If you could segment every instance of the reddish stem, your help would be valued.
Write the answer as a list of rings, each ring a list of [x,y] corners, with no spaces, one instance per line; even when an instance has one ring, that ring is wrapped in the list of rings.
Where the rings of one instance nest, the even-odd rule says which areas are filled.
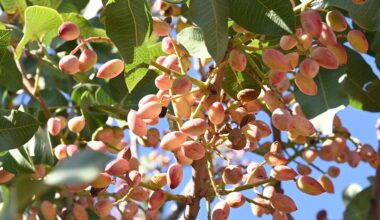
[[[77,45],[77,47],[73,49],[70,53],[72,55],[74,54],[83,47],[85,46],[85,44],[92,42],[101,42],[112,43],[111,39],[103,37],[89,37],[91,38],[84,39],[80,39],[82,42],[81,43]]]

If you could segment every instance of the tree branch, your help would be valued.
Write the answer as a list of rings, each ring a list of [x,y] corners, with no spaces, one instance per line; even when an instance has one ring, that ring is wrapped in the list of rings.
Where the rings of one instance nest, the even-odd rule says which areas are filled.
[[[182,214],[186,207],[186,204],[181,202],[176,202],[177,206],[176,210],[169,215],[166,219],[169,220],[176,220],[180,218],[178,217]]]
[[[281,131],[279,130],[272,124],[273,136],[273,141],[277,141],[282,145],[281,135]],[[281,186],[281,182],[279,181],[275,183],[274,188],[275,186],[275,191],[279,193],[283,193],[283,190]]]
[[[39,92],[39,90],[35,90],[33,81],[32,83],[32,79],[28,79],[26,75],[26,72],[20,60],[14,59],[17,67],[18,68],[20,72],[22,77],[22,81],[24,89],[30,96],[35,98],[40,107],[43,112],[46,119],[49,119],[51,116],[51,114],[49,110],[41,96]],[[15,50],[12,46],[12,51],[15,55]]]
[[[187,196],[183,195],[181,195],[173,194],[164,190],[163,190],[165,194],[168,201],[174,200],[172,201],[174,201],[186,203],[186,204],[191,203],[191,198]],[[148,183],[142,182],[140,182],[139,185],[147,189],[153,190],[157,190],[157,188]]]
[[[200,208],[200,202],[201,198],[206,196],[205,195],[207,194],[208,186],[207,182],[205,181],[206,173],[207,161],[205,156],[201,159],[193,162],[192,165],[192,178],[191,187],[190,185],[191,192],[190,192],[193,200],[191,204],[188,204],[185,211],[184,218],[187,220],[191,220],[196,219]]]
[[[374,181],[370,206],[369,219],[374,220],[380,220],[380,166],[378,166],[376,170],[375,183]],[[380,154],[380,118],[379,118],[376,124],[377,137],[378,141],[378,154]]]

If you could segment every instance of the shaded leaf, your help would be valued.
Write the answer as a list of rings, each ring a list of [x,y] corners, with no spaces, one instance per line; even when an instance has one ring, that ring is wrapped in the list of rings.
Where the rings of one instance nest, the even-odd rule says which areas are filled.
[[[39,128],[35,134],[26,144],[27,149],[29,154],[33,161],[35,165],[41,164],[50,165],[54,165],[55,159],[51,143],[47,129],[40,127]]]
[[[141,86],[136,87],[133,91],[126,96],[124,101],[122,104],[123,107],[132,108],[136,108],[139,101],[143,97],[148,94],[156,94],[158,90],[154,83],[155,79],[158,75],[155,71],[151,70],[149,70],[145,76],[140,82]]]
[[[230,16],[233,20],[246,29],[252,32],[257,34],[278,35],[289,34],[294,33],[295,29],[295,18],[292,6],[290,1],[276,0],[252,0],[248,1],[242,0],[229,0],[230,6]]]
[[[15,92],[20,89],[22,88],[22,79],[21,74],[19,71],[13,58],[13,56],[8,47],[11,36],[12,31],[8,30],[0,30],[0,85],[4,86],[7,90]]]
[[[40,94],[43,99],[45,103],[49,109],[53,109],[65,107],[68,105],[68,101],[60,91],[56,89],[43,89],[45,90],[40,90]],[[38,108],[40,108],[38,103],[35,99],[31,99],[29,103],[28,104],[29,107]]]
[[[360,5],[356,4],[351,1],[341,0],[325,0],[327,7],[332,6],[340,8],[346,10],[353,21],[361,27],[365,29],[373,31],[380,30],[380,1],[376,0],[367,0],[365,4]]]
[[[18,213],[23,213],[36,199],[38,200],[40,196],[47,192],[51,187],[45,184],[44,184],[42,180],[34,180],[29,176],[31,175],[18,175],[13,181],[11,188],[11,200],[13,204],[17,210]]]
[[[106,105],[111,105],[116,104],[116,102],[111,96],[110,92],[106,91],[104,85],[103,87],[99,87],[95,94],[95,98],[97,103],[99,104]]]
[[[371,49],[375,51],[377,53],[379,53],[380,51],[380,31],[377,31],[374,36],[371,44]]]
[[[2,162],[2,167],[9,172],[16,174],[28,173],[31,174],[35,172],[35,169],[33,163],[26,150],[22,145],[20,148],[14,149],[9,150],[8,153],[1,157],[0,158],[1,164]]]
[[[366,62],[361,55],[351,49],[346,48],[348,56],[347,66],[347,70],[346,74],[342,76],[341,82],[341,86],[346,94],[348,95],[349,99],[350,106],[362,110],[370,111],[375,112],[380,111],[380,96],[378,95],[380,91],[379,89],[380,83],[377,76],[373,73],[372,69]]]
[[[347,71],[344,67],[334,70],[328,70],[321,67],[319,74],[315,77],[315,81],[318,87],[318,94],[314,96],[309,96],[304,94],[295,86],[295,91],[296,101],[299,102],[307,118],[313,118],[331,109],[341,106],[341,105],[346,106],[348,103],[348,99],[339,84],[339,77]]]
[[[172,4],[183,4],[187,2],[187,0],[164,0],[164,1],[169,3]]]
[[[88,91],[86,91],[82,94],[80,103],[81,111],[82,113],[85,118],[86,123],[86,127],[88,127],[91,132],[93,132],[105,124],[108,117],[106,114],[98,112],[94,112],[90,110],[90,107],[95,104],[96,104],[96,102],[92,96]]]
[[[189,6],[189,12],[195,24],[201,28],[207,48],[208,52],[217,63],[221,61],[224,57],[228,44],[228,25],[227,25],[229,9],[229,4],[228,0],[191,0]]]
[[[355,183],[352,183],[346,187],[343,191],[342,193],[343,201],[346,207],[348,205],[355,196],[363,190],[363,189],[360,185]]]
[[[59,12],[75,12],[79,13],[86,7],[90,0],[65,0],[64,2],[63,0],[58,9]]]
[[[101,219],[92,209],[88,208],[86,208],[87,213],[89,218],[89,220],[101,220]]]
[[[368,216],[371,205],[370,204],[372,191],[372,187],[367,187],[355,196],[348,204],[344,213],[344,220],[349,220],[368,219]]]
[[[102,112],[114,118],[125,120],[127,120],[128,112],[130,111],[123,109],[107,105],[94,105],[89,108],[91,111]]]
[[[238,92],[244,89],[254,89],[258,92],[260,92],[261,88],[260,87],[256,82],[250,75],[249,73],[243,72],[234,72],[229,66],[225,68],[225,70],[222,84],[222,88],[226,91],[228,95],[237,100],[237,96]]]
[[[114,78],[109,81],[108,85],[111,95],[114,100],[118,102],[122,105],[128,96],[129,95],[127,86],[126,85],[125,79],[123,74],[120,74],[120,75]]]
[[[379,112],[380,110],[380,96],[379,98],[380,90],[380,80],[373,82],[369,82],[361,88],[359,84],[351,78],[350,77],[346,77],[347,75],[343,76],[343,81],[342,85],[345,90],[346,91],[351,91],[349,92],[348,92],[350,97],[350,106],[363,110],[369,111],[372,112]],[[358,93],[353,93],[353,89],[354,90]]]
[[[34,135],[37,130],[39,126],[39,122],[33,117],[30,114],[18,111],[19,110],[0,110],[0,151],[3,151],[11,149],[16,148],[24,144]]]
[[[91,151],[81,151],[81,152],[71,157],[66,159],[56,166],[54,170],[48,174],[45,178],[45,183],[52,185],[68,185],[85,183],[89,183],[97,178],[98,174],[103,171],[106,165],[112,158],[102,153]]]
[[[105,7],[105,12],[104,10],[106,32],[113,42],[118,49],[123,58],[126,63],[133,63],[134,51],[136,47],[142,45],[146,38],[146,37],[150,35],[152,27],[151,26],[152,22],[150,13],[146,2],[139,0],[109,0]]]
[[[73,87],[73,91],[71,94],[71,98],[75,103],[80,104],[82,95],[86,92],[88,91],[89,92],[92,94],[97,93],[95,92],[99,89],[99,85],[95,84],[87,83],[82,83],[84,84],[79,84]]]

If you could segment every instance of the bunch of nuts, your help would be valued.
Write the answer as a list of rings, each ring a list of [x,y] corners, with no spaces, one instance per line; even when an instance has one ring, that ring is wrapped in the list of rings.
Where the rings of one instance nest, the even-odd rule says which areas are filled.
[[[130,109],[126,120],[128,129],[141,145],[154,148],[160,146],[148,156],[168,166],[150,173],[142,168],[142,161],[135,157],[124,138],[124,129],[117,126],[102,126],[94,133],[90,141],[77,140],[73,143],[62,143],[54,147],[54,156],[61,162],[79,153],[84,141],[86,150],[118,154],[92,182],[61,186],[67,191],[74,193],[88,191],[92,199],[77,195],[72,208],[72,215],[77,219],[89,219],[86,209],[91,208],[100,218],[111,218],[113,208],[125,201],[125,205],[121,213],[122,219],[133,219],[142,204],[146,204],[145,219],[159,219],[159,209],[173,196],[169,191],[183,185],[184,167],[207,157],[207,165],[204,180],[219,200],[213,208],[211,216],[212,220],[227,219],[231,208],[238,208],[250,201],[253,215],[260,217],[268,213],[275,219],[288,219],[287,214],[297,211],[296,202],[289,196],[275,188],[276,183],[282,181],[292,181],[301,192],[314,196],[324,193],[335,193],[332,178],[339,177],[340,169],[332,165],[317,178],[311,176],[315,159],[345,163],[356,168],[362,160],[375,168],[379,167],[380,159],[373,147],[367,144],[357,144],[354,149],[348,146],[349,133],[336,115],[334,122],[334,135],[325,137],[320,135],[305,115],[290,90],[293,81],[287,75],[292,74],[295,86],[303,93],[310,96],[318,95],[318,87],[314,80],[322,68],[333,70],[347,64],[347,51],[337,38],[345,38],[357,52],[367,53],[368,43],[363,33],[358,30],[347,31],[348,26],[344,15],[338,10],[328,11],[325,24],[316,10],[308,9],[301,11],[300,26],[293,35],[282,36],[279,42],[280,49],[262,48],[262,65],[268,70],[260,93],[254,89],[243,89],[238,92],[236,100],[222,92],[218,91],[217,68],[210,68],[207,82],[199,81],[188,74],[192,64],[189,53],[171,35],[170,17],[179,15],[182,9],[178,6],[161,0],[155,2],[164,18],[152,17],[153,34],[162,38],[161,49],[168,55],[155,58],[153,67],[159,74],[154,80],[158,93],[148,94],[141,98],[136,109]],[[71,22],[64,22],[59,29],[59,37],[66,41],[79,40],[81,52],[78,59],[75,50],[61,58],[59,65],[60,70],[68,75],[80,74],[92,70],[97,63],[97,53],[86,46],[90,41],[81,39],[79,26]],[[47,119],[47,130],[51,136],[64,138],[70,132],[79,136],[86,127],[86,118],[80,114],[69,119],[56,115]],[[241,47],[233,45],[227,52],[223,65],[228,65],[233,72],[245,72],[249,67],[250,54]],[[122,59],[112,59],[98,67],[96,78],[111,79],[124,72],[125,65]],[[263,161],[251,161],[245,165],[226,156],[227,150],[234,153],[255,152],[263,155]],[[290,142],[303,147],[292,148],[296,157],[291,156],[285,143],[280,141],[262,142],[273,133],[286,131]],[[45,219],[55,219],[62,209],[50,201],[43,200],[39,208]],[[0,183],[6,183],[14,179],[14,174],[0,168]],[[161,135],[157,126],[162,118],[169,120],[170,130]],[[239,186],[250,186],[256,195],[252,200],[242,193]],[[256,118],[261,109],[269,113],[271,124]],[[45,174],[45,166],[36,166],[35,179],[42,179]],[[252,34],[234,22],[233,30],[246,36]],[[166,158],[165,154],[172,154],[175,161]],[[208,99],[214,94],[221,94],[215,99]],[[218,169],[212,163],[219,163],[222,169]],[[327,216],[327,212],[319,212],[319,216]],[[353,0],[357,5],[366,2]],[[224,161],[213,159],[214,154]],[[29,215],[35,216],[36,210]],[[225,189],[226,185],[234,188]]]

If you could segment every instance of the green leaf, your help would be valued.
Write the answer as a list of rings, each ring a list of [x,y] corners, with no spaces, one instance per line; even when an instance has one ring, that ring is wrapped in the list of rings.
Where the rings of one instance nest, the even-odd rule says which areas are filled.
[[[12,198],[12,194],[10,188],[4,185],[1,185],[1,200],[3,204],[1,208],[0,215],[0,219],[15,219],[16,217],[16,208],[14,205],[14,201],[10,198]]]
[[[377,53],[379,53],[380,51],[380,31],[377,31],[374,36],[372,40],[371,47],[371,49],[375,51]]]
[[[47,129],[40,127],[39,128],[35,134],[26,144],[29,154],[35,164],[37,165],[39,164],[54,165],[55,159],[51,143]]]
[[[323,135],[328,135],[333,134],[333,120],[334,118],[337,113],[338,112],[344,109],[345,107],[346,106],[342,105],[335,108],[330,109],[317,116],[310,120],[311,122],[317,130],[321,131]]]
[[[346,71],[344,67],[334,70],[328,70],[321,67],[319,74],[315,77],[315,81],[318,87],[318,94],[314,96],[309,96],[304,94],[295,86],[295,91],[296,101],[299,102],[307,118],[313,118],[331,109],[338,107],[342,105],[346,106],[348,103],[348,99],[342,90],[338,82],[341,75],[345,73]]]
[[[19,43],[16,49],[16,58],[19,59],[21,55],[23,50],[28,42],[32,40],[38,40],[42,41],[45,35],[58,35],[58,30],[59,26],[63,23],[63,20],[56,10],[47,7],[37,6],[29,6],[25,11],[25,16],[24,35],[22,39]]]
[[[172,4],[183,4],[187,2],[187,0],[163,0],[166,2]]]
[[[367,187],[355,196],[350,202],[347,206],[345,211],[344,214],[344,219],[347,220],[361,220],[368,219],[368,216],[371,205],[370,204],[372,191],[372,187]]]
[[[380,30],[380,1],[376,0],[367,0],[365,4],[360,5],[356,4],[351,1],[343,0],[325,0],[327,7],[332,6],[340,8],[346,10],[353,21],[361,27],[371,31]]]
[[[60,91],[56,89],[43,89],[45,90],[40,90],[40,94],[44,101],[46,105],[49,109],[55,109],[64,107],[68,106],[68,101]],[[28,104],[29,107],[35,108],[39,108],[39,104],[33,97]]]
[[[343,191],[342,193],[343,201],[346,207],[355,196],[362,191],[362,187],[358,184],[354,183],[352,183],[346,187]]]
[[[77,85],[73,87],[73,91],[71,94],[71,98],[75,103],[80,104],[81,102],[82,95],[86,92],[88,92],[92,94],[95,94],[98,89],[99,89],[99,85],[98,84],[84,83],[82,84],[77,84]]]
[[[154,83],[155,79],[158,75],[155,71],[151,70],[149,70],[145,76],[140,82],[141,85],[144,85],[142,86],[138,86],[130,93],[125,97],[125,101],[123,101],[123,107],[132,108],[132,107],[136,108],[139,101],[143,97],[148,94],[153,94],[157,93],[158,90]],[[119,85],[119,89],[122,88],[122,85]]]
[[[21,41],[22,37],[23,37],[23,33],[21,28],[17,26],[9,24],[7,24],[6,27],[6,29],[11,31],[11,35],[10,40],[12,42],[17,42]]]
[[[182,44],[189,53],[191,55],[198,58],[209,58],[211,57],[207,50],[207,49],[202,31],[199,27],[189,27],[184,29],[177,35],[177,39],[180,44]]]
[[[32,205],[32,203],[39,199],[39,197],[49,190],[51,187],[45,184],[44,184],[42,180],[34,180],[29,176],[31,175],[18,175],[13,181],[11,188],[11,201],[13,205],[17,209],[17,213],[24,213],[25,210]]]
[[[71,92],[75,82],[72,80],[72,76],[65,74],[59,69],[58,70],[57,66],[47,61],[42,61],[41,68],[40,66],[41,71],[41,75],[43,78],[45,83],[45,87],[44,90],[47,89],[55,89],[59,88],[59,91],[63,93],[69,93]],[[55,57],[51,59],[51,62],[55,63],[59,61],[58,59],[54,59]]]
[[[129,92],[132,92],[133,90],[136,86],[145,76],[147,74],[149,65],[150,57],[148,48],[144,45],[141,46],[136,48],[135,48],[133,61],[131,64],[127,64],[125,67],[125,81]]]
[[[65,2],[61,2],[64,3],[60,5],[57,9],[60,13],[78,13],[80,12],[73,3],[64,1]]]
[[[51,8],[56,9],[57,9],[62,2],[63,1],[51,0],[29,0],[33,5],[37,5]]]
[[[224,75],[222,83],[222,87],[226,92],[227,94],[236,100],[237,100],[237,96],[238,92],[244,89],[254,89],[258,92],[260,92],[261,88],[260,87],[248,72],[234,72],[229,66],[225,68],[225,70]]]
[[[380,110],[380,96],[379,98],[380,90],[380,80],[378,80],[374,82],[369,82],[362,87],[364,88],[360,88],[360,85],[351,78],[346,75],[344,75],[342,85],[345,90],[350,92],[347,92],[350,98],[350,106],[354,107],[358,109],[364,110],[372,112],[379,112]],[[353,93],[355,91],[358,93]]]
[[[82,94],[80,103],[81,111],[84,117],[85,117],[86,125],[90,130],[92,132],[94,132],[97,128],[102,126],[105,124],[108,117],[106,114],[92,111],[91,112],[90,107],[96,104],[96,102],[92,96],[88,91],[87,91]]]
[[[229,4],[228,0],[191,0],[189,7],[189,12],[195,24],[197,24],[202,30],[206,46],[209,53],[216,62],[218,63],[223,60],[225,55],[228,44],[228,16]]]
[[[132,92],[133,90],[142,79],[144,78],[148,71],[148,66],[150,65],[145,64],[141,64],[135,67],[133,71],[129,72],[125,80],[128,88],[129,92]]]
[[[106,105],[112,105],[117,103],[112,97],[109,91],[106,91],[105,87],[103,86],[104,87],[99,87],[95,94],[95,98],[97,103],[99,104]]]
[[[80,32],[81,36],[85,38],[94,37],[105,37],[107,36],[105,30],[100,28],[96,28],[91,25],[88,20],[81,15],[76,13],[63,13],[61,15],[64,21],[70,21],[74,23],[80,28]]]
[[[149,45],[148,47],[150,59],[151,60],[160,56],[167,56],[167,54],[166,53],[162,51],[162,43],[160,42],[158,42],[152,45]]]
[[[102,112],[114,118],[121,119],[126,121],[127,119],[128,113],[129,111],[124,109],[111,106],[107,105],[95,105],[88,108],[92,111],[101,112]]]
[[[0,85],[4,86],[7,90],[15,92],[18,90],[22,88],[22,79],[21,74],[19,71],[13,58],[13,56],[8,47],[12,31],[8,30],[0,30]]]
[[[89,220],[101,220],[101,218],[95,213],[93,209],[89,208],[86,208],[87,213],[89,218]]]
[[[8,13],[10,14],[14,14],[19,10],[21,13],[22,14],[27,6],[26,1],[24,0],[0,0],[1,5],[2,5],[4,10]]]
[[[81,152],[63,161],[51,172],[45,177],[45,183],[52,185],[68,185],[85,183],[89,183],[97,178],[98,174],[103,171],[106,165],[112,158],[102,153],[91,151],[81,151]]]
[[[380,111],[380,96],[378,95],[380,91],[379,88],[380,84],[377,77],[373,72],[371,67],[369,66],[361,55],[354,51],[346,47],[348,57],[347,66],[347,70],[346,74],[342,76],[341,83],[342,88],[349,98],[349,102],[350,106],[358,109],[363,110],[374,112]]]
[[[65,0],[64,2],[63,0],[58,9],[59,12],[74,12],[79,13],[88,5],[89,1],[90,0]]]
[[[373,185],[376,179],[375,176],[368,176],[367,179],[370,183],[372,185]]]
[[[16,148],[24,144],[34,135],[37,130],[39,126],[39,122],[33,117],[30,114],[18,111],[19,110],[0,110],[0,151],[3,151],[11,149]]]
[[[35,172],[35,169],[33,163],[26,150],[22,145],[20,148],[14,149],[9,150],[7,154],[1,157],[0,158],[1,164],[2,162],[2,167],[9,172],[16,174],[28,173],[31,174]]]
[[[129,95],[128,89],[126,85],[124,75],[121,74],[116,77],[111,79],[108,83],[108,88],[113,99],[115,100],[122,105]],[[137,90],[139,88],[138,86]]]
[[[294,33],[295,29],[295,18],[292,6],[290,1],[276,0],[229,0],[230,6],[230,16],[233,20],[246,29],[252,32],[257,34],[278,35],[290,34]]]
[[[133,63],[134,52],[135,48],[143,44],[147,36],[149,36],[151,32],[152,26],[151,27],[152,22],[149,8],[146,1],[136,0],[109,0],[104,11],[106,31],[107,34],[115,44],[126,63]]]

